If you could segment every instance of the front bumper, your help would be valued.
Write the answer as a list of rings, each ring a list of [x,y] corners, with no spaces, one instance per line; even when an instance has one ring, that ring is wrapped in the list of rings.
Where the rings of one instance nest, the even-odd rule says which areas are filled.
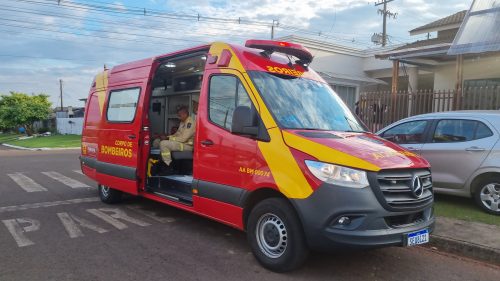
[[[432,203],[410,211],[387,211],[379,202],[370,187],[359,189],[349,188],[327,184],[322,184],[312,195],[305,199],[293,199],[292,202],[300,217],[309,247],[319,251],[329,251],[340,248],[375,248],[389,246],[404,246],[406,242],[406,234],[412,232],[424,229],[433,230],[435,220],[433,216]],[[347,225],[337,224],[338,219],[343,216],[349,217],[351,222]]]

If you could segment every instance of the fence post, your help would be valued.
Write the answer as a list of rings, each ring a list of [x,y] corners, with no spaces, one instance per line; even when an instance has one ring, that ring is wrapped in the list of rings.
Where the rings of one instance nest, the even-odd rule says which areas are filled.
[[[391,93],[391,113],[390,111],[391,116],[391,120],[393,123],[396,118],[397,118],[396,113],[396,97],[398,88],[399,76],[399,60],[393,60],[392,78]]]
[[[459,54],[461,55],[457,55],[456,64],[456,80],[454,97],[453,102],[453,107],[456,111],[459,107],[460,103],[459,97],[460,97],[463,80],[463,55]]]

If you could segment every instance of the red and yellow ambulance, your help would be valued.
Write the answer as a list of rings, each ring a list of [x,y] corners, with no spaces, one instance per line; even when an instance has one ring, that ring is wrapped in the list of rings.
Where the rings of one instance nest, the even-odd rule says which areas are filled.
[[[410,246],[427,242],[434,225],[432,181],[429,164],[417,155],[365,131],[365,127],[317,73],[309,67],[313,57],[307,49],[298,44],[261,40],[249,40],[244,47],[220,42],[116,66],[97,75],[92,85],[87,103],[82,140],[81,164],[84,174],[97,181],[100,198],[107,203],[116,203],[124,193],[146,197],[226,224],[246,232],[254,255],[263,266],[276,271],[289,271],[301,265],[310,249],[325,251],[342,247],[369,248],[388,246]],[[175,172],[164,176],[153,168],[161,162],[159,149],[152,147],[153,135],[170,134],[180,125],[175,112],[180,106],[187,107],[196,123],[193,151],[176,151],[171,153]]]

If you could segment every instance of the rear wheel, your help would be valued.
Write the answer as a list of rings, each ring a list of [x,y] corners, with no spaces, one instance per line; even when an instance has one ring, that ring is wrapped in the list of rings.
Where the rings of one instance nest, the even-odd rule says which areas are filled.
[[[290,271],[299,268],[307,258],[308,250],[303,232],[302,226],[292,206],[285,200],[281,198],[270,198],[264,200],[256,205],[252,210],[249,216],[247,227],[247,236],[254,255],[259,262],[265,267],[273,271],[280,272]]]
[[[474,196],[477,204],[485,211],[492,214],[500,215],[500,176],[494,176],[490,177],[480,180],[477,185]]]
[[[120,191],[116,190],[104,185],[99,185],[98,188],[99,196],[102,202],[109,204],[112,204],[120,202],[122,198],[123,193]]]

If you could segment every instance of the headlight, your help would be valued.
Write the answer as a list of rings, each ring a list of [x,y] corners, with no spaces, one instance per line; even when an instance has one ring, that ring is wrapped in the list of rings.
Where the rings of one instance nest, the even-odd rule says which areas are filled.
[[[323,181],[327,183],[334,184],[347,187],[356,188],[363,188],[369,185],[366,173],[365,171],[354,169],[332,164],[315,161],[307,160],[305,162],[308,168],[314,176]]]

